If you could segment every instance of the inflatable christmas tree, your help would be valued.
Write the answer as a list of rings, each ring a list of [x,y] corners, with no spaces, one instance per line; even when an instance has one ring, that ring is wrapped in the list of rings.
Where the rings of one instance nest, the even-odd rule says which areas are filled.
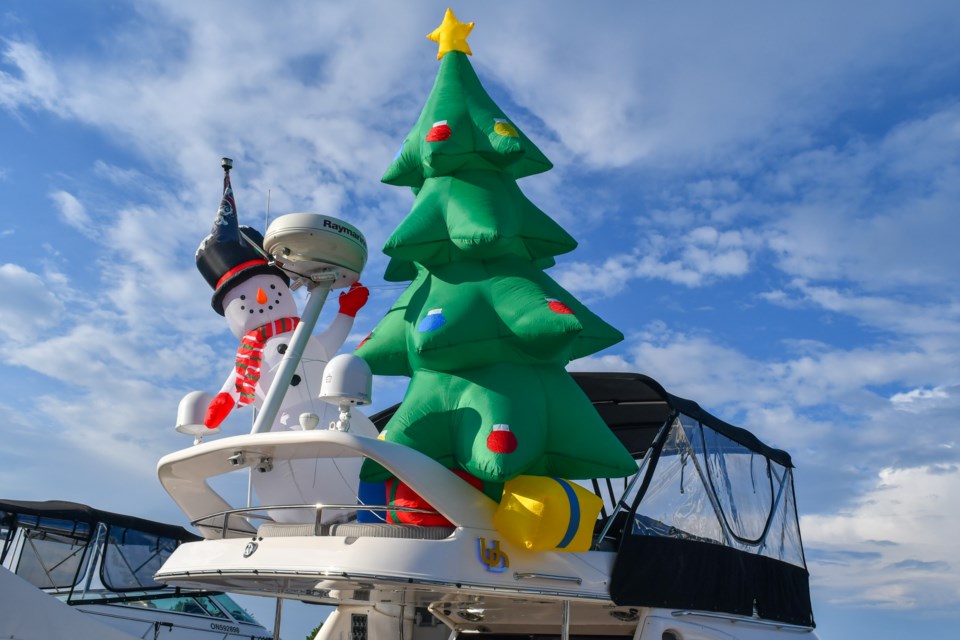
[[[578,479],[625,476],[636,472],[636,464],[564,368],[570,360],[595,353],[622,340],[623,335],[587,309],[545,273],[555,257],[577,247],[572,237],[522,194],[517,179],[551,169],[551,163],[487,95],[469,61],[466,37],[474,25],[460,23],[448,8],[443,24],[427,37],[439,43],[440,71],[421,115],[382,179],[387,184],[411,187],[416,195],[413,208],[385,243],[384,251],[391,259],[385,276],[388,281],[413,281],[357,350],[375,374],[411,377],[404,400],[380,437],[417,449],[450,468],[498,501],[508,498],[503,483],[527,476]],[[361,478],[367,482],[392,481],[389,471],[367,460]]]

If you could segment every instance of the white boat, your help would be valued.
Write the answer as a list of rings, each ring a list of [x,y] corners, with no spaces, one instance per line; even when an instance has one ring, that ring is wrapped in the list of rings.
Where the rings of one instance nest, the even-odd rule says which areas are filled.
[[[750,639],[794,637],[816,638],[795,501],[791,459],[787,453],[766,446],[752,434],[713,417],[695,403],[669,394],[653,379],[639,374],[573,373],[601,416],[636,458],[639,470],[632,478],[586,482],[604,501],[591,550],[581,553],[529,551],[504,539],[493,526],[494,502],[431,459],[405,446],[334,430],[253,433],[205,442],[165,456],[157,465],[161,483],[205,538],[179,546],[155,575],[157,580],[186,589],[211,589],[336,605],[318,638],[382,639],[401,638],[572,638],[629,637],[638,640]],[[410,486],[453,524],[450,528],[357,522],[357,513],[382,513],[386,505],[231,505],[210,487],[209,478],[249,468],[267,472],[281,460],[338,458],[373,458]],[[272,522],[269,511],[310,508],[316,517],[298,524]],[[392,408],[372,417],[379,428],[389,419]],[[342,514],[337,523],[326,524],[330,510]]]
[[[99,510],[73,502],[0,500],[0,531],[4,585],[1,609],[7,609],[0,627],[3,637],[42,637],[38,632],[46,629],[47,637],[65,637],[63,629],[70,629],[70,638],[110,638],[110,628],[120,631],[116,637],[180,640],[247,640],[272,638],[270,633],[224,592],[168,587],[153,580],[153,574],[179,545],[201,539],[177,526]],[[38,589],[50,595],[50,605],[28,594]],[[80,619],[64,607],[82,613],[89,623]],[[21,609],[28,601],[33,614]],[[6,623],[16,623],[17,629],[6,629]]]
[[[632,477],[585,482],[603,501],[587,551],[533,551],[504,537],[494,525],[495,502],[435,460],[410,447],[346,431],[351,405],[370,402],[369,382],[354,374],[366,366],[356,356],[339,356],[325,368],[319,396],[340,406],[343,420],[324,430],[302,417],[303,430],[277,432],[257,426],[273,424],[276,408],[297,364],[295,353],[311,332],[333,281],[360,271],[363,262],[328,259],[329,249],[315,239],[329,227],[324,216],[316,216],[316,228],[303,228],[302,219],[277,218],[266,233],[266,250],[310,291],[304,312],[251,434],[200,441],[210,435],[202,424],[190,422],[194,411],[180,411],[178,430],[197,436],[193,446],[167,455],[157,463],[160,482],[204,538],[178,546],[155,575],[156,580],[182,588],[218,590],[273,597],[297,600],[336,606],[317,637],[323,640],[426,640],[480,636],[487,640],[628,637],[637,640],[753,640],[792,637],[816,638],[795,500],[791,456],[704,411],[695,403],[672,395],[647,375],[620,373],[572,373],[603,420],[638,462]],[[379,463],[444,517],[450,526],[420,526],[386,523],[384,512],[410,510],[381,504],[340,503],[320,497],[315,504],[232,504],[210,486],[210,478],[232,473],[271,474],[283,469],[308,467],[314,487],[323,490],[322,473],[330,471],[331,484],[360,483],[341,472],[362,457]],[[393,407],[370,418],[381,431],[397,407]],[[306,248],[296,252],[284,250],[291,234]],[[579,520],[571,500],[569,522]],[[299,521],[276,516],[296,511]]]

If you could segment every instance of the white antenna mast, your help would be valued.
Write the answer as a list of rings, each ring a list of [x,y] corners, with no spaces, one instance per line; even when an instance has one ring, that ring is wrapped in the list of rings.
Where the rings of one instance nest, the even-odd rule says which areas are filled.
[[[267,227],[269,226],[270,204],[271,194],[271,190],[268,188],[267,202],[265,216],[264,232],[266,232]]]
[[[253,467],[251,466],[248,470],[247,499],[247,506],[248,508],[252,506],[253,494]],[[271,190],[268,188],[264,227],[264,234],[269,224]],[[255,427],[256,423],[257,413],[258,413],[256,407],[252,407],[251,418],[252,422],[251,426],[251,430]],[[278,613],[279,611],[279,603],[278,605]]]

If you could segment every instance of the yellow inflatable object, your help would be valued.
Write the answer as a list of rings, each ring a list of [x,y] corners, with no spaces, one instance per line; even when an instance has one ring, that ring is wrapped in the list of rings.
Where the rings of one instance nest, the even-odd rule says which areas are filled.
[[[503,497],[494,516],[494,526],[507,539],[530,550],[579,552],[588,550],[591,545],[595,522],[602,507],[602,499],[576,484],[558,478],[520,475],[506,482],[504,486]]]

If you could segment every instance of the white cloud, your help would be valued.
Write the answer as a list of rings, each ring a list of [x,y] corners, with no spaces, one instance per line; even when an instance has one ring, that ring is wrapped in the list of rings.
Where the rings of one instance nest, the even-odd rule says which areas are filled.
[[[717,405],[742,401],[759,402],[783,401],[781,393],[776,387],[776,364],[753,360],[734,348],[716,342],[706,335],[690,335],[668,331],[664,327],[654,325],[631,340],[625,346],[636,369],[648,372],[670,389],[678,389],[677,393]]]
[[[60,190],[50,194],[51,199],[55,202],[59,210],[62,220],[68,225],[78,230],[87,234],[92,233],[91,224],[91,220],[83,204],[73,195],[66,191]]]
[[[135,185],[146,180],[143,172],[135,169],[120,167],[98,159],[94,163],[93,167],[95,173],[112,183],[119,186],[126,186]]]
[[[146,370],[143,354],[130,340],[130,335],[120,336],[113,329],[83,324],[75,327],[62,335],[21,346],[7,356],[11,364],[30,368],[51,378],[87,389],[110,389],[115,383]]]
[[[19,78],[0,69],[0,105],[13,114],[22,107],[50,109],[58,113],[57,96],[61,88],[57,74],[52,66],[36,46],[24,42],[8,41],[2,57],[4,61],[17,69]]]
[[[188,327],[208,333],[216,324],[208,303],[211,291],[196,269],[194,255],[196,244],[209,232],[209,226],[191,237],[175,230],[189,228],[192,217],[182,212],[174,201],[159,203],[161,210],[145,206],[123,208],[117,212],[112,222],[104,231],[101,240],[110,259],[100,294],[120,311],[130,326],[145,330],[162,326],[187,331]],[[211,196],[210,200],[219,205],[219,196]]]
[[[714,204],[721,204],[741,195],[742,193],[742,188],[736,181],[728,177],[729,178],[709,179],[702,179],[688,186],[687,190],[690,195],[700,200],[704,205],[709,207]]]
[[[871,491],[857,498],[850,509],[840,513],[803,516],[801,524],[814,583],[838,603],[889,609],[934,609],[951,606],[960,590],[960,548],[952,544],[944,544],[943,532],[960,531],[960,496],[955,488],[960,484],[960,469],[955,465],[932,465],[905,469],[882,469]]]
[[[656,321],[631,336],[613,352],[571,362],[570,370],[642,371],[658,380],[669,392],[695,400],[720,417],[755,431],[759,438],[796,453],[805,465],[833,464],[847,446],[864,452],[859,461],[868,468],[881,461],[889,465],[891,460],[945,462],[956,455],[942,444],[950,441],[957,401],[953,394],[936,402],[892,402],[890,396],[920,388],[934,388],[950,394],[945,382],[954,379],[959,359],[883,342],[851,349],[810,342],[785,345],[785,350],[767,358],[748,355],[742,349],[722,341],[706,331],[694,334],[671,330]],[[902,446],[904,428],[911,431],[911,447]],[[925,428],[919,431],[911,426],[922,414]],[[909,405],[916,418],[908,419],[904,407]],[[879,389],[902,389],[884,395]]]
[[[16,264],[7,263],[0,266],[0,332],[9,343],[16,344],[26,343],[42,334],[45,330],[55,326],[63,319],[64,305],[49,289],[41,276],[31,272]],[[0,352],[5,352],[8,348],[0,348]]]
[[[951,300],[942,303],[935,299],[927,299],[921,302],[861,293],[851,287],[844,290],[833,287],[813,285],[806,281],[798,279],[790,283],[789,290],[777,290],[764,293],[761,297],[771,303],[790,308],[796,308],[807,305],[854,318],[865,325],[913,337],[944,336],[954,342],[960,336],[960,305]],[[790,291],[797,292],[798,296],[791,296]]]
[[[619,3],[608,11],[593,11],[586,21],[579,9],[534,2],[511,8],[512,19],[484,35],[483,63],[493,68],[497,76],[585,163],[605,167],[697,163],[698,167],[727,164],[733,150],[744,152],[732,161],[746,164],[756,148],[780,148],[806,139],[808,129],[838,106],[864,99],[878,90],[872,72],[901,73],[910,69],[916,51],[912,44],[957,21],[957,14],[944,4],[926,15],[889,2],[882,5],[796,5],[771,13],[696,3],[696,10],[680,14],[664,6]],[[941,39],[937,41],[945,56],[957,60]],[[539,37],[532,41],[528,34],[530,24],[536,24]],[[517,62],[516,43],[523,42],[522,65]],[[490,16],[477,16],[478,25],[490,23]],[[625,23],[631,36],[623,36]]]
[[[879,290],[955,292],[960,260],[954,248],[958,239],[955,221],[960,194],[960,149],[955,141],[960,124],[960,105],[951,104],[920,118],[904,122],[876,142],[854,141],[839,149],[823,148],[799,154],[783,165],[771,183],[790,185],[787,192],[795,195],[789,202],[767,205],[772,212],[770,246],[780,257],[780,265],[787,273],[806,279],[840,279]]]
[[[606,258],[602,263],[564,262],[551,275],[565,288],[575,294],[612,296],[624,290],[634,279],[659,279],[689,287],[699,287],[723,278],[744,276],[749,270],[750,260],[746,241],[740,231],[732,230],[722,232],[713,227],[703,226],[689,230],[682,239],[674,241],[658,235],[647,236],[645,245],[628,254],[619,254]]]
[[[636,236],[628,239],[620,217],[633,213],[611,212],[601,240],[609,242],[610,228],[616,228],[620,246],[634,244],[633,251],[603,254],[596,239],[591,249],[597,261],[561,262],[556,274],[572,292],[606,298],[623,292],[631,279],[657,279],[692,287],[716,283],[718,278],[745,276],[758,262],[764,265],[771,259],[804,301],[888,331],[912,334],[956,334],[960,328],[960,305],[956,304],[960,266],[960,226],[955,224],[960,196],[960,148],[955,142],[960,130],[960,105],[951,100],[912,114],[879,136],[854,136],[841,143],[802,144],[750,167],[721,168],[712,177],[674,186],[649,198],[654,206],[636,220]],[[765,294],[766,300],[787,306],[797,301],[780,288]],[[728,245],[709,242],[713,233],[730,234],[732,242]]]
[[[623,357],[616,355],[601,355],[599,356],[588,356],[571,361],[566,368],[570,371],[589,372],[630,372],[634,371],[634,366]]]
[[[945,403],[956,396],[956,392],[960,387],[954,386],[950,387],[941,386],[930,388],[925,387],[912,389],[908,391],[896,393],[889,398],[895,408],[910,412],[920,412],[929,411],[932,407],[936,407]]]

